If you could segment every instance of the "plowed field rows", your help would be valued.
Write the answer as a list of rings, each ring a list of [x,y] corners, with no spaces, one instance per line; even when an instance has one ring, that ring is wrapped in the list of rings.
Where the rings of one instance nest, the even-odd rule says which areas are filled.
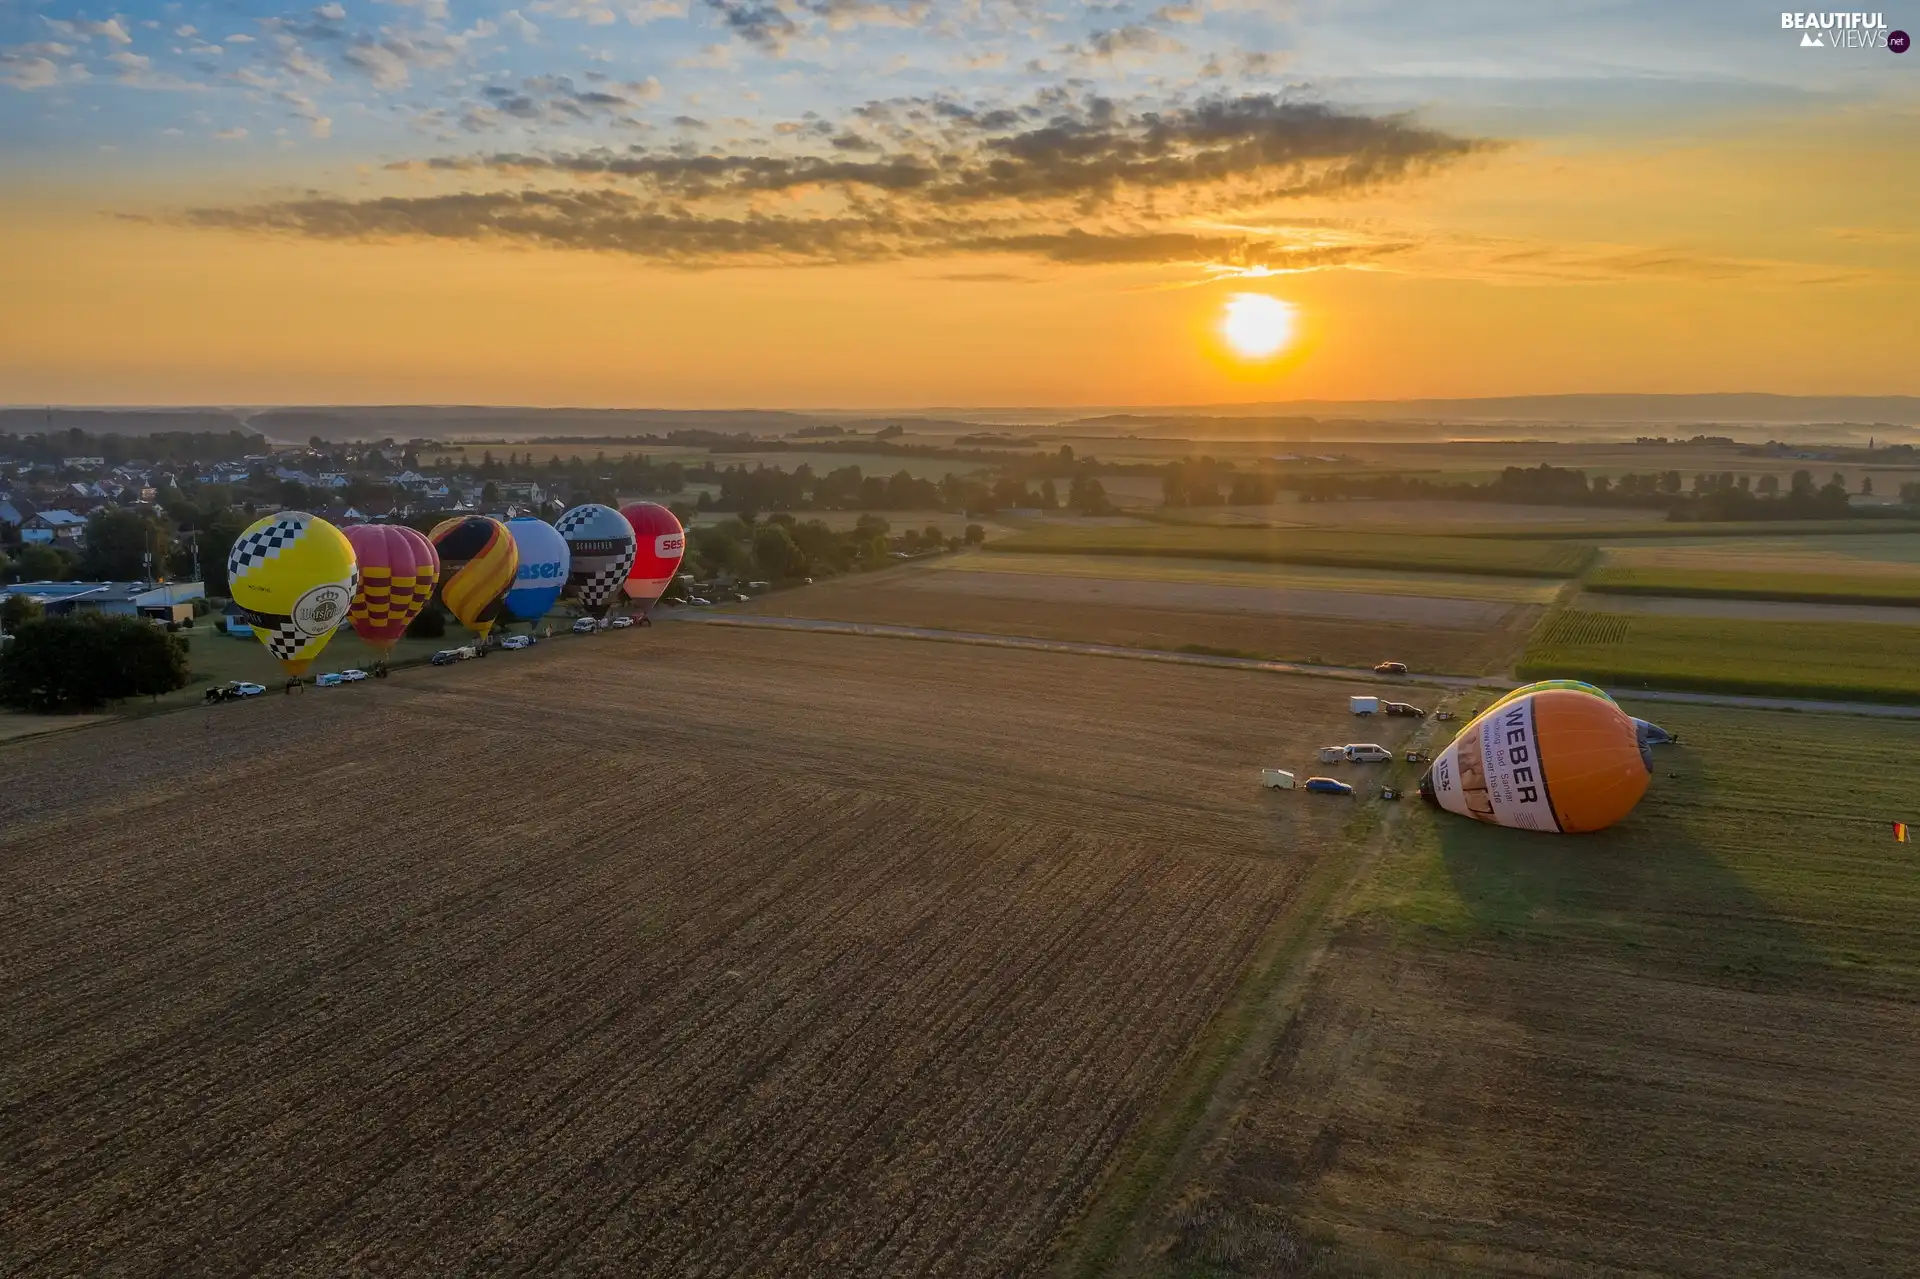
[[[1254,770],[1346,736],[1343,689],[1302,680],[879,640],[660,627],[346,688],[82,730],[5,748],[0,851],[0,1270],[45,1273],[408,1272],[1009,1275],[1032,1272],[1232,984],[1352,805],[1262,793]]]

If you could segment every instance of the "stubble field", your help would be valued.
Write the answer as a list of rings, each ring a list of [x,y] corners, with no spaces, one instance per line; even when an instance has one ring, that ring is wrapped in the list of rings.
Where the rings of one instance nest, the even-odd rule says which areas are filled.
[[[892,641],[663,627],[397,676],[384,684],[152,717],[6,748],[10,782],[0,803],[0,966],[10,994],[0,1026],[0,1269],[60,1273],[429,1271],[1009,1275],[1034,1271],[1316,864],[1357,815],[1353,803],[1261,792],[1254,769],[1349,736],[1343,687],[1257,675]]]

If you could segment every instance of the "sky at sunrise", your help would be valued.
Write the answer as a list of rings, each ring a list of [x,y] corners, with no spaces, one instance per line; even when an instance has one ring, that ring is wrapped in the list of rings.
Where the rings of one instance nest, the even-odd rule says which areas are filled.
[[[1874,27],[1783,29],[1781,9],[1733,3],[1325,3],[967,0],[337,0],[314,5],[0,0],[0,403],[442,402],[714,407],[1146,404],[1603,391],[1920,392],[1920,52],[1891,52],[1888,32],[1920,29],[1920,0]],[[1228,323],[1282,319],[1244,343]]]

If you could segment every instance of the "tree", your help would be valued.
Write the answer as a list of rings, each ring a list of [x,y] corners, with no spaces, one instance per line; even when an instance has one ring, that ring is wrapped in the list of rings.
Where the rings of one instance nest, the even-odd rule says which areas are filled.
[[[230,598],[230,585],[227,573],[227,560],[232,548],[251,521],[229,509],[212,514],[193,535],[203,581],[207,595],[217,598]]]
[[[1052,477],[1042,480],[1039,491],[1039,505],[1042,509],[1051,511],[1057,509],[1059,504],[1058,490]]]
[[[483,486],[481,494],[481,500],[484,505],[491,507],[498,504],[500,500],[500,493],[497,483],[489,479]]]
[[[980,524],[971,523],[965,526],[964,535],[965,545],[974,546],[982,544],[985,539],[985,530]]]
[[[1779,491],[1780,485],[1778,476],[1773,474],[1765,474],[1759,478],[1756,489],[1760,496],[1767,498],[1776,497]]]
[[[0,605],[0,630],[10,634],[17,633],[21,626],[42,616],[43,610],[40,604],[23,594],[9,594]]]
[[[156,696],[185,687],[190,676],[185,641],[134,617],[42,618],[24,623],[0,658],[0,705],[41,713],[60,713],[92,710],[110,701],[145,695]]]
[[[12,562],[4,552],[0,552],[0,581],[4,581],[9,580],[12,567]]]
[[[16,557],[14,567],[19,581],[28,582],[65,580],[72,578],[74,561],[73,556],[65,549],[43,544],[31,544],[22,548]]]
[[[446,612],[436,599],[429,603],[407,626],[404,633],[409,638],[440,639],[446,634]]]
[[[1811,497],[1815,491],[1812,477],[1809,471],[1803,470],[1797,470],[1792,474],[1790,487],[1792,496],[1801,497]]]
[[[761,572],[773,580],[781,580],[804,575],[806,563],[788,528],[782,524],[769,522],[756,528],[753,533],[753,557]]]
[[[1872,480],[1870,475],[1863,474],[1861,479],[1860,492],[1862,496],[1872,496],[1874,491]]]
[[[89,579],[107,581],[144,580],[147,575],[146,556],[151,555],[164,567],[164,552],[167,542],[161,529],[154,521],[136,512],[103,507],[92,513],[86,524],[86,542],[80,565],[81,572]]]

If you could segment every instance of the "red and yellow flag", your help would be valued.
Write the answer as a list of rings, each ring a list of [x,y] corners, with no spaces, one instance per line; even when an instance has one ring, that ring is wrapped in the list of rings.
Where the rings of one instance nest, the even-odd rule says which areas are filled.
[[[1893,829],[1893,835],[1896,842],[1905,843],[1909,841],[1908,825],[1904,822],[1896,821],[1892,823]]]

